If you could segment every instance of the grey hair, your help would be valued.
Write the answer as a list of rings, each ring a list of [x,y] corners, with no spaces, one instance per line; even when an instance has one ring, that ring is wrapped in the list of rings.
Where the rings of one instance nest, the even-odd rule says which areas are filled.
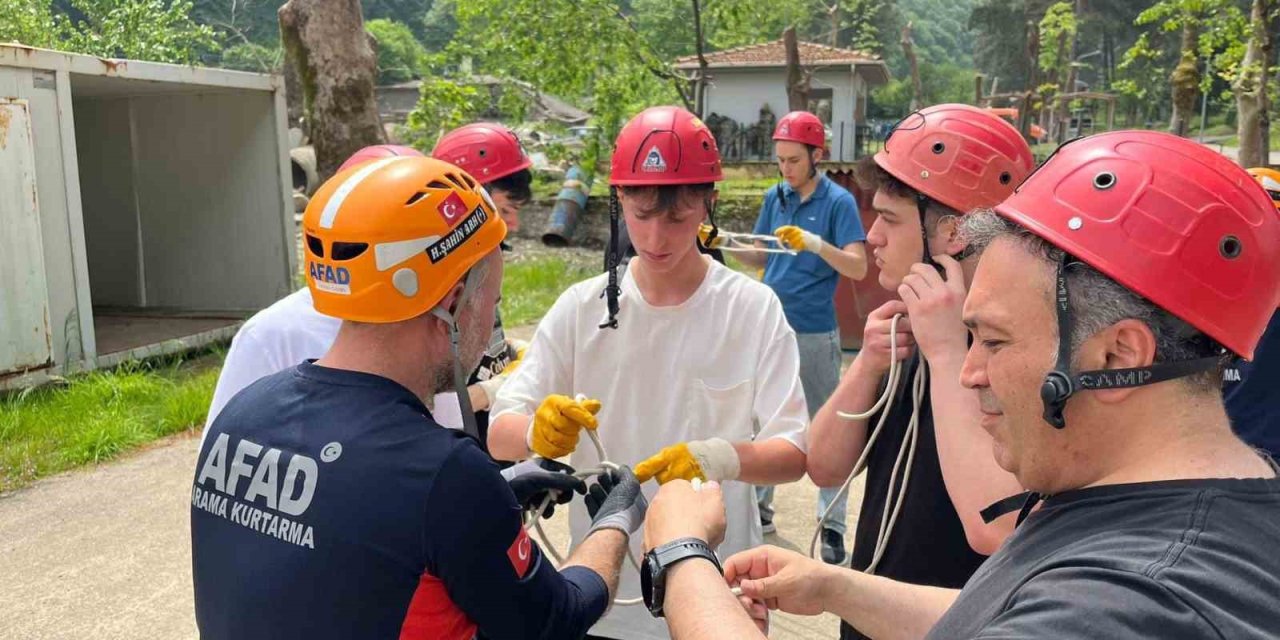
[[[1154,335],[1156,343],[1155,363],[1175,362],[1222,355],[1224,350],[1222,346],[1199,330],[1082,262],[1072,261],[1067,268],[1068,307],[1071,314],[1072,329],[1070,339],[1071,352],[1075,352],[1090,337],[1123,319],[1136,319],[1147,325]],[[979,209],[964,217],[961,226],[961,235],[975,253],[980,254],[998,238],[1009,238],[1030,254],[1055,267],[1062,259],[1064,252],[1020,225],[999,215],[990,209]],[[1218,393],[1221,383],[1221,368],[1216,368],[1189,376],[1184,381],[1195,391]],[[1056,323],[1052,329],[1057,334]]]

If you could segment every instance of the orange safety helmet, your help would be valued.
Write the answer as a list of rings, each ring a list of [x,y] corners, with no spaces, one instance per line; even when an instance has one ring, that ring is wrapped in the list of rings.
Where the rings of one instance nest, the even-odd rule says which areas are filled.
[[[467,124],[451,131],[440,138],[430,156],[452,163],[469,172],[484,185],[531,167],[532,162],[525,152],[515,133],[501,124],[485,122]]]
[[[414,148],[400,145],[383,144],[363,147],[347,159],[338,169],[336,173],[344,171],[349,168],[379,158],[401,156],[415,156],[420,157],[424,155]]]
[[[1264,189],[1278,210],[1280,210],[1280,171],[1265,167],[1257,167],[1246,170]]]
[[[339,173],[322,185],[305,211],[303,223],[307,278],[317,312],[347,320],[374,323],[392,323],[414,318],[433,309],[480,259],[497,249],[507,230],[490,198],[473,177],[453,165],[428,157],[392,156],[363,163]]]

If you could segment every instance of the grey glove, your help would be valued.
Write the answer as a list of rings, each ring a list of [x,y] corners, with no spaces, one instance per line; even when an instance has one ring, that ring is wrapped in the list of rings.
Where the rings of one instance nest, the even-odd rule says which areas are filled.
[[[585,482],[573,475],[574,468],[554,460],[533,459],[523,461],[501,471],[501,475],[506,479],[521,508],[525,510],[538,507],[550,496],[551,501],[539,516],[543,518],[550,518],[553,514],[555,505],[569,502],[575,493],[585,494],[587,489]]]
[[[602,529],[614,529],[630,535],[642,526],[648,502],[641,491],[640,484],[631,469],[622,465],[620,468],[599,476],[597,483],[592,485],[584,499],[589,513],[593,519],[588,535]]]

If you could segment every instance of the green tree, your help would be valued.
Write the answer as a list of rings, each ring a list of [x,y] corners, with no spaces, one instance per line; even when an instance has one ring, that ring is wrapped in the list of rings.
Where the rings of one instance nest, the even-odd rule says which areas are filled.
[[[279,73],[281,62],[281,50],[277,47],[273,48],[250,42],[244,42],[223,49],[220,66],[231,69],[262,73]]]
[[[950,102],[971,103],[973,95],[973,83],[974,71],[970,68],[947,64],[928,64],[920,66],[922,91],[921,104],[925,106]],[[909,113],[912,91],[910,78],[899,77],[892,80],[885,86],[876,88],[872,93],[869,116],[875,118],[899,119]]]
[[[392,84],[402,82],[420,77],[427,66],[427,52],[407,25],[387,19],[376,19],[365,22],[365,28],[377,41],[378,84]]]
[[[55,6],[47,0],[0,0],[0,15],[6,16],[0,23],[0,40],[16,40],[27,44],[107,57],[178,63],[194,63],[203,53],[218,49],[216,30],[209,26],[196,23],[190,16],[192,5],[188,0],[177,0],[167,3],[162,0],[72,0],[67,7]]]

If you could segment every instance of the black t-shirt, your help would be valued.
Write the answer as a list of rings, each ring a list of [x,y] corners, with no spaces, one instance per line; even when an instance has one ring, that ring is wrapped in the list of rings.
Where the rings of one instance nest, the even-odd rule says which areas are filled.
[[[960,589],[986,558],[969,547],[962,525],[944,485],[937,452],[932,411],[926,380],[926,391],[921,404],[916,449],[904,502],[882,558],[874,574],[910,583]],[[851,561],[852,568],[863,571],[872,560],[886,503],[891,505],[900,492],[906,464],[905,457],[895,484],[893,500],[888,494],[891,474],[907,431],[913,407],[910,389],[920,359],[913,358],[899,380],[898,389],[886,410],[891,412],[881,433],[868,457],[864,495],[858,518]],[[846,623],[841,623],[841,640],[861,639],[866,637]],[[868,430],[874,428],[877,416],[869,420]]]
[[[1074,639],[1117,638],[1216,638],[1229,640],[1280,637],[1280,480],[1272,479],[1170,481],[1096,487],[1063,493],[1046,499],[972,578],[954,604],[929,634],[929,639],[982,638],[1051,638]]]

